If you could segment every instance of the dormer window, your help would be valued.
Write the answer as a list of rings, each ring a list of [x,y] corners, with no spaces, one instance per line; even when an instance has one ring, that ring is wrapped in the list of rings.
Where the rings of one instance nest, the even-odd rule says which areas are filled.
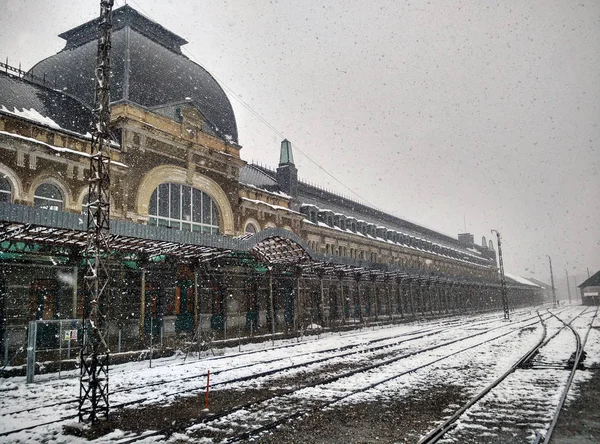
[[[372,237],[376,237],[376,226],[373,224],[368,224],[367,229],[367,234]]]
[[[346,227],[346,229],[352,231],[352,232],[356,232],[356,219],[355,219],[351,217],[347,217],[345,221]]]

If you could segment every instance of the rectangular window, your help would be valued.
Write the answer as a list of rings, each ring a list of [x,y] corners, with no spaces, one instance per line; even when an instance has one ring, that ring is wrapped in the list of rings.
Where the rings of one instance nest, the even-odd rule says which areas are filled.
[[[169,217],[169,184],[161,184],[158,189],[158,215],[161,217]]]
[[[209,196],[203,193],[202,194],[202,223],[207,224],[211,224],[211,209],[210,200]]]
[[[157,204],[158,192],[154,192],[150,200],[149,207],[149,214],[154,215],[158,214],[157,213]]]
[[[191,212],[192,210],[191,204],[192,196],[192,189],[187,187],[182,188],[182,220],[187,221],[192,221],[192,216]]]
[[[177,184],[170,184],[171,191],[170,196],[170,218],[181,220],[181,186]]]
[[[192,202],[192,218],[193,222],[198,222],[199,224],[202,220],[202,195],[201,191],[197,190],[198,189],[193,189]]]
[[[214,225],[219,225],[219,216],[218,209],[214,201],[211,200],[211,224]]]

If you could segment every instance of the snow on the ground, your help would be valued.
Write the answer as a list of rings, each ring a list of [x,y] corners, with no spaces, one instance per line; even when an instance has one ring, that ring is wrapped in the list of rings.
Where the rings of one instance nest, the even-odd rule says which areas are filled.
[[[476,393],[498,374],[503,372],[539,339],[542,330],[537,327],[508,335],[442,360],[421,370],[392,379],[369,390],[357,392],[362,388],[439,359],[452,350],[458,351],[501,335],[514,326],[534,322],[536,314],[529,309],[512,313],[511,323],[503,321],[501,313],[474,316],[466,323],[449,325],[449,319],[370,328],[341,333],[328,333],[296,339],[245,345],[224,350],[222,356],[188,355],[179,354],[173,357],[153,360],[151,369],[147,360],[111,366],[110,375],[111,406],[140,399],[143,404],[166,404],[174,400],[174,395],[187,391],[190,396],[205,391],[207,370],[211,372],[211,386],[216,385],[212,396],[218,396],[218,387],[229,388],[268,387],[270,382],[282,377],[282,373],[228,386],[227,381],[273,369],[339,355],[341,347],[355,345],[365,348],[374,340],[373,345],[394,344],[402,339],[419,338],[396,346],[404,354],[442,342],[465,338],[495,325],[497,329],[456,343],[440,349],[424,352],[371,371],[362,373],[319,388],[301,390],[293,395],[294,399],[336,399],[342,394],[357,393],[344,399],[342,403],[361,403],[374,402],[389,396],[410,396],[416,387],[425,387],[433,381],[463,387],[469,396]],[[37,375],[34,384],[25,384],[25,377],[0,380],[0,433],[30,425],[46,423],[76,414],[79,386],[78,371],[64,372],[59,380],[56,374]],[[0,442],[42,441],[51,443],[80,441],[62,434],[62,426],[77,419],[68,419],[63,422],[1,437]],[[371,360],[381,359],[373,352],[364,351],[328,361],[323,366],[338,362],[364,365]],[[597,364],[600,341],[598,330],[592,330],[588,342],[588,365]],[[568,354],[574,346],[567,334],[563,340],[559,334],[556,349],[542,357],[548,361],[560,354]],[[297,375],[299,371],[319,371],[321,364],[315,363],[298,370],[289,370],[283,373],[284,377]],[[109,442],[127,436],[123,431],[116,431],[98,441]],[[510,395],[510,388],[507,393],[495,391],[493,395],[498,401]],[[581,311],[581,307],[567,307],[570,317]],[[517,374],[512,383],[517,387],[524,382]],[[49,407],[16,413],[26,408],[45,406]],[[158,437],[147,437],[143,442],[155,442]],[[142,386],[150,382],[159,384],[149,387]],[[585,380],[582,372],[576,381]],[[169,441],[176,442],[177,438],[172,436]],[[69,404],[59,404],[65,401],[74,401]],[[439,331],[439,335],[425,335]]]

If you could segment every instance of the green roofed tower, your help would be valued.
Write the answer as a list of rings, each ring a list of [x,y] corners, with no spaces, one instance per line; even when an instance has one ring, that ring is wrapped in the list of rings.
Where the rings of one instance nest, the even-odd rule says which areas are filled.
[[[285,139],[281,142],[280,157],[280,161],[277,170],[277,182],[282,190],[293,198],[297,197],[297,186],[298,178],[297,169],[294,164],[292,146],[291,142]]]

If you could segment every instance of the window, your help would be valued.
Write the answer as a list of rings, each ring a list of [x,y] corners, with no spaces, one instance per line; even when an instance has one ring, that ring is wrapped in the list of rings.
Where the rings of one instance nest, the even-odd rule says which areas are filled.
[[[12,200],[12,188],[10,183],[6,178],[2,177],[0,177],[0,202],[9,202],[9,204]]]
[[[258,232],[258,230],[256,226],[252,223],[247,223],[245,229],[245,233],[248,234],[254,234]]]
[[[36,190],[34,196],[34,207],[55,211],[63,211],[63,197],[61,192],[57,186],[49,183],[42,183]]]
[[[86,194],[82,201],[82,215],[87,216],[88,207],[90,206],[89,204],[90,200],[89,198],[89,194]],[[93,209],[97,208],[95,204],[97,200],[96,198],[93,198],[91,208]]]
[[[173,228],[180,230],[214,234],[219,234],[220,219],[218,209],[213,199],[207,194],[200,190],[184,185],[169,183],[163,183],[152,194],[149,206],[150,225],[154,225]]]
[[[83,199],[82,204],[82,208],[81,212],[83,219],[84,223],[87,224],[88,211],[88,207],[90,207],[90,203],[89,194],[86,194]],[[90,201],[92,201],[91,207],[93,212],[94,211],[95,211],[97,207],[97,200],[98,199],[94,198]],[[96,215],[97,214],[92,214],[92,219],[93,219],[92,223],[94,227],[96,223],[95,219]]]

